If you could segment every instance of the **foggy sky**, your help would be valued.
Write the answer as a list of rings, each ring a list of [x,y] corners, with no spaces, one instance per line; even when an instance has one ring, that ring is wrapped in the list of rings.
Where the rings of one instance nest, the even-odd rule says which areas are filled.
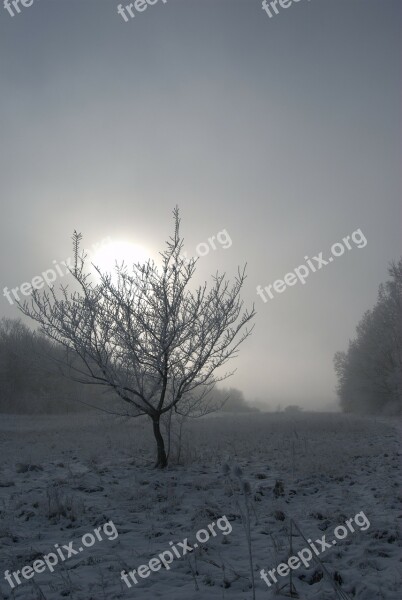
[[[197,245],[225,228],[233,241],[230,248],[212,251],[198,262],[202,279],[220,269],[233,276],[239,264],[248,263],[248,278],[244,296],[247,304],[256,303],[257,314],[254,334],[241,349],[235,376],[226,383],[241,388],[248,399],[258,398],[271,404],[295,402],[311,408],[325,408],[335,399],[334,352],[346,348],[361,315],[375,303],[378,284],[386,279],[388,262],[401,256],[400,175],[401,3],[395,0],[301,0],[270,19],[261,7],[261,0],[176,0],[160,1],[127,23],[116,13],[117,0],[37,0],[12,18],[0,3],[1,150],[0,291],[22,284],[71,255],[70,237],[74,228],[82,232],[87,246],[106,238],[130,240],[158,252],[171,232],[171,212],[176,203],[181,208],[183,232],[190,255]],[[299,283],[265,303],[256,295],[256,285],[267,286],[320,252],[328,256],[330,246],[360,227],[368,242],[366,248],[354,248]],[[19,317],[19,311],[0,295],[0,316]]]

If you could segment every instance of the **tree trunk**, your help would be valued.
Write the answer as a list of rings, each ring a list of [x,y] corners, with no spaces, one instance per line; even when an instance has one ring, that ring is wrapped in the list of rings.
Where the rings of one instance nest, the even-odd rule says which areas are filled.
[[[166,454],[164,440],[160,428],[160,416],[153,418],[153,430],[157,445],[157,461],[154,468],[161,468],[161,469],[166,467],[168,462]]]
[[[169,462],[170,453],[171,449],[171,445],[172,425],[172,418],[173,410],[172,408],[169,412],[167,422],[167,459]]]

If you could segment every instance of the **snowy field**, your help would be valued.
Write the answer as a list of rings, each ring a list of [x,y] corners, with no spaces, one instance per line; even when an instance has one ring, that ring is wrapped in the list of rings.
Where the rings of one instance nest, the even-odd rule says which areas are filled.
[[[251,547],[257,599],[279,598],[275,583],[269,587],[260,577],[260,569],[271,570],[290,557],[290,519],[293,519],[292,555],[306,547],[304,538],[334,540],[334,529],[363,510],[371,525],[364,530],[359,527],[321,554],[315,562],[293,571],[293,582],[299,598],[322,600],[347,597],[361,600],[400,599],[401,545],[401,508],[400,431],[395,420],[350,418],[339,414],[314,414],[289,416],[282,414],[255,414],[207,418],[187,426],[182,443],[181,464],[173,464],[163,472],[153,470],[154,446],[148,423],[136,419],[130,422],[99,414],[58,417],[1,417],[0,520],[1,599],[54,600],[172,599],[176,600],[217,599],[249,600],[253,598],[246,530],[248,509],[251,534]],[[11,589],[3,573],[17,571],[72,541],[77,549],[83,536],[112,521],[119,536],[104,537],[65,561],[55,565],[53,574],[47,569]],[[194,545],[196,532],[226,515],[232,531],[215,528],[216,535],[164,569],[153,572],[128,588],[121,578],[121,572],[137,569],[184,539]],[[242,477],[223,475],[224,465],[241,467]],[[277,578],[282,594],[289,590],[289,576]]]

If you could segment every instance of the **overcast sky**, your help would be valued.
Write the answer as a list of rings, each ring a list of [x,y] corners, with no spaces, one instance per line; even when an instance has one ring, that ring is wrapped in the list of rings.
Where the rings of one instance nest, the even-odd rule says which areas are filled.
[[[0,124],[1,154],[0,289],[17,287],[71,255],[70,237],[74,228],[83,232],[87,247],[106,237],[134,242],[157,253],[171,231],[171,211],[176,203],[181,207],[183,235],[190,255],[199,243],[226,229],[233,245],[212,250],[199,261],[200,276],[207,277],[219,269],[235,275],[237,266],[248,262],[248,277],[244,297],[248,304],[255,302],[258,313],[254,334],[245,344],[234,366],[238,369],[230,384],[241,388],[249,399],[259,398],[272,405],[294,402],[310,408],[325,408],[335,400],[334,351],[345,349],[362,314],[375,303],[378,284],[387,277],[387,264],[401,255],[400,165],[401,3],[397,0],[299,0],[270,19],[257,0],[161,0],[127,22],[117,13],[117,0],[36,0],[13,17],[0,5]],[[268,286],[319,253],[328,258],[332,244],[360,228],[368,242],[365,247],[348,250],[331,263],[265,302],[256,293],[257,285]],[[0,295],[0,316],[19,317],[17,308]]]

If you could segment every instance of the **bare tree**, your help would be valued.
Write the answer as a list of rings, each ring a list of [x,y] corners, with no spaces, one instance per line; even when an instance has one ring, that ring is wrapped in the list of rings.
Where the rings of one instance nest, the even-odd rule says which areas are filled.
[[[79,288],[74,293],[61,285],[59,297],[53,287],[43,293],[33,290],[31,301],[18,305],[23,313],[38,322],[45,334],[65,347],[69,368],[75,379],[87,384],[94,384],[111,389],[128,405],[130,417],[146,415],[151,419],[157,447],[156,467],[163,468],[167,465],[167,457],[160,425],[161,416],[173,410],[180,414],[201,416],[218,408],[207,396],[215,384],[234,373],[224,373],[219,376],[215,373],[238,353],[239,345],[252,333],[248,326],[255,314],[255,309],[244,310],[240,295],[245,279],[245,267],[240,271],[231,285],[225,278],[225,274],[216,274],[212,279],[211,290],[205,284],[192,291],[190,284],[195,271],[196,258],[189,261],[182,259],[183,240],[179,234],[180,221],[178,207],[173,211],[175,228],[174,233],[167,243],[167,249],[161,253],[162,265],[159,269],[151,259],[145,264],[135,264],[129,272],[126,265],[116,266],[116,278],[93,265],[99,281],[91,281],[91,273],[86,271],[86,255],[80,252],[81,233],[73,232],[75,263],[71,272]]]

